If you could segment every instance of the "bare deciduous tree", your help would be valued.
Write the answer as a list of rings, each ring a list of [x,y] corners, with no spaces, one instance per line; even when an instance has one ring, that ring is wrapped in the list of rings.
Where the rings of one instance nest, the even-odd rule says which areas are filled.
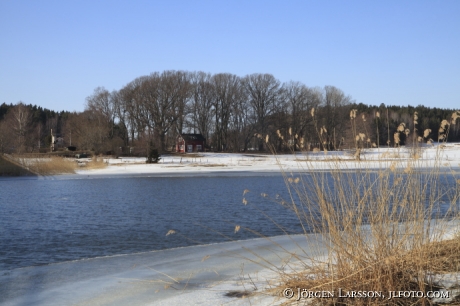
[[[257,121],[257,132],[263,135],[267,134],[268,128],[268,123],[267,121],[268,117],[274,113],[279,103],[281,91],[280,82],[272,74],[252,74],[245,77],[243,83],[248,93],[250,104],[252,105]],[[263,150],[263,141],[259,140],[259,150]]]
[[[256,122],[256,117],[253,109],[250,103],[247,94],[247,92],[242,85],[238,98],[235,102],[234,109],[232,112],[232,117],[230,121],[230,128],[232,131],[233,137],[233,144],[234,150],[238,151],[242,150],[246,152],[250,143],[250,141],[254,138]]]
[[[316,90],[310,89],[303,84],[296,82],[290,82],[283,85],[284,89],[284,97],[288,106],[291,122],[290,127],[292,132],[290,136],[294,150],[302,149],[300,146],[300,139],[305,138],[309,125],[310,127],[310,134],[315,133],[313,125],[313,118],[310,113],[311,109],[319,106],[321,97]]]
[[[235,75],[226,73],[215,74],[211,79],[211,83],[214,89],[214,100],[213,104],[215,128],[214,132],[215,146],[218,151],[227,149],[229,121],[236,102],[239,99],[240,95],[241,86],[239,77]]]
[[[106,122],[101,122],[101,124],[107,124],[111,132],[109,138],[113,137],[113,132],[115,120],[115,109],[114,104],[110,92],[103,87],[97,87],[94,91],[92,95],[86,98],[86,103],[85,110],[97,113],[102,116],[98,116]]]
[[[166,149],[166,137],[168,132],[174,127],[180,132],[182,132],[185,116],[185,111],[190,92],[190,84],[187,76],[184,72],[176,71],[166,71],[157,77],[158,84],[157,97],[154,105],[149,105],[150,113],[155,124],[155,131],[159,138],[160,150],[163,151]]]
[[[349,117],[348,106],[352,101],[351,96],[346,96],[343,91],[333,86],[325,86],[323,91],[322,112],[320,112],[320,123],[326,129],[322,138],[323,144],[328,150],[337,149],[341,138],[345,135],[342,132],[346,130]]]
[[[114,120],[117,120],[116,124],[117,130],[117,135],[121,140],[121,146],[129,146],[129,138],[128,125],[127,123],[128,119],[128,115],[126,110],[124,107],[122,95],[120,91],[115,91],[115,90],[111,92],[110,97],[113,105],[114,115]]]
[[[18,153],[22,153],[26,151],[28,147],[28,139],[31,128],[32,118],[30,110],[26,105],[20,102],[9,110],[5,118],[6,123],[9,130],[13,137],[13,144],[14,150]]]
[[[191,126],[204,136],[208,140],[212,126],[213,103],[215,100],[215,91],[213,86],[211,83],[211,74],[207,74],[203,72],[196,72],[191,75],[191,103],[190,107],[191,121],[192,121]]]
[[[148,119],[146,113],[147,115],[143,102],[142,104],[143,99],[142,94],[140,89],[142,85],[149,77],[143,76],[136,79],[129,83],[119,91],[119,112],[125,116],[125,121],[127,128],[131,144],[142,135],[143,135],[146,129]]]

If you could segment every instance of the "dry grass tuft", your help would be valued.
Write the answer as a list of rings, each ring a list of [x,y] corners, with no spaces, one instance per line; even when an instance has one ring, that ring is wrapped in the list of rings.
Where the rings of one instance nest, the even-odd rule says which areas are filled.
[[[107,167],[107,165],[104,161],[102,157],[94,157],[87,163],[86,164],[85,168],[88,169],[102,169]]]
[[[16,165],[24,171],[38,175],[48,175],[69,174],[73,174],[77,168],[83,166],[87,169],[99,169],[107,167],[102,158],[93,157],[92,160],[78,164],[74,159],[53,156],[51,157],[38,157],[29,156],[25,155],[23,156],[15,156],[10,158],[10,162]]]
[[[73,173],[77,167],[76,162],[72,159],[68,159],[60,157],[35,157],[35,158],[24,156],[15,156],[13,159],[20,165],[24,168],[38,175],[47,175],[66,174]]]
[[[459,237],[448,240],[430,243],[425,245],[421,248],[420,252],[423,256],[427,265],[425,268],[435,273],[449,273],[454,272],[458,273],[460,270],[460,244]]]
[[[72,159],[67,159],[59,157],[54,157],[38,160],[30,166],[33,170],[41,175],[65,174],[70,173],[75,173],[76,166],[76,162]]]
[[[291,203],[281,203],[295,212],[305,231],[309,249],[290,272],[280,272],[280,284],[273,289],[278,294],[288,287],[296,293],[300,290],[331,292],[334,298],[313,298],[300,300],[299,302],[326,305],[428,305],[433,302],[427,297],[396,298],[389,299],[389,291],[415,291],[419,292],[438,291],[441,285],[433,278],[433,273],[460,272],[460,238],[444,241],[443,234],[459,214],[460,192],[456,184],[457,178],[440,171],[441,161],[437,161],[431,171],[417,171],[425,166],[416,158],[403,163],[394,160],[390,165],[384,163],[377,169],[366,169],[364,164],[354,172],[344,171],[339,161],[329,161],[330,172],[314,172],[314,166],[302,166],[305,174],[298,179],[286,176],[285,181],[291,196]],[[346,296],[346,292],[371,292],[381,294],[387,298],[354,298]],[[284,304],[299,303],[296,299],[288,299],[281,297]]]

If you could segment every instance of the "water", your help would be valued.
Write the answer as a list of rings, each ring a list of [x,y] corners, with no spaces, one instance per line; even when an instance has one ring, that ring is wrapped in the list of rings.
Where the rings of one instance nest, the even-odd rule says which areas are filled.
[[[255,231],[269,236],[283,234],[282,230],[263,214],[287,228],[290,233],[298,233],[302,231],[296,216],[292,212],[261,196],[262,192],[274,196],[278,194],[287,197],[285,184],[281,176],[215,176],[211,177],[124,177],[118,178],[37,180],[9,179],[0,181],[0,270],[110,255],[123,254],[186,246],[252,238],[258,235],[243,229],[248,227]],[[244,196],[250,204],[242,204],[244,189],[251,190]],[[241,230],[235,233],[235,225],[241,225]],[[174,230],[176,234],[165,236],[169,230]]]
[[[79,176],[60,177],[56,180],[14,179],[0,179],[0,271],[22,267],[42,265],[72,260],[173,248],[201,244],[205,244],[259,237],[257,232],[267,236],[304,233],[296,214],[276,203],[275,199],[290,199],[282,175],[267,175],[215,174],[209,177],[140,177],[94,178]],[[443,195],[433,213],[432,218],[445,215],[450,205],[447,196]],[[456,186],[454,176],[436,181],[442,186]],[[333,186],[332,175],[324,173],[324,178]],[[244,196],[249,205],[243,205],[243,192],[246,188],[251,191]],[[334,202],[334,192],[325,196]],[[240,230],[235,232],[235,225],[240,225]],[[176,234],[165,235],[172,229]],[[305,184],[312,184],[307,177]],[[268,197],[260,196],[264,192]],[[391,199],[396,203],[399,199]]]

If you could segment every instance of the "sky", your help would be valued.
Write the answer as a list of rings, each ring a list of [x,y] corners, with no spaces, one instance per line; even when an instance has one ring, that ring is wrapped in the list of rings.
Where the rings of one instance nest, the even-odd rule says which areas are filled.
[[[212,73],[230,73],[242,76],[254,73],[270,73],[282,82],[299,81],[310,87],[331,85],[339,88],[357,102],[372,105],[422,105],[433,107],[460,109],[460,0],[428,1],[371,1],[285,0],[181,1],[177,0],[123,1],[0,0],[0,103],[16,103],[20,101],[58,111],[84,111],[86,97],[92,94],[96,87],[102,86],[111,91],[120,89],[137,77],[168,70],[202,71]]]

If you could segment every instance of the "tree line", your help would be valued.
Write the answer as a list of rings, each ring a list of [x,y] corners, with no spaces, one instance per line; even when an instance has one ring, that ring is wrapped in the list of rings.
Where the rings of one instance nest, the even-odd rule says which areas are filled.
[[[103,87],[98,87],[86,99],[84,112],[57,112],[26,104],[21,102],[15,105],[3,103],[0,107],[0,150],[5,153],[46,151],[50,148],[51,132],[60,138],[65,146],[75,146],[81,150],[91,150],[97,153],[128,154],[144,154],[148,148],[153,146],[161,152],[173,151],[177,136],[182,133],[200,133],[207,139],[207,150],[216,151],[238,152],[251,150],[266,151],[265,138],[269,138],[278,151],[319,149],[336,150],[363,147],[398,146],[411,143],[415,140],[424,142],[443,141],[460,141],[459,124],[455,124],[458,114],[455,110],[417,106],[373,106],[355,102],[351,97],[335,86],[313,87],[294,81],[282,83],[271,74],[256,73],[242,77],[228,73],[209,74],[204,72],[164,71],[136,78],[118,90],[109,91]],[[441,134],[439,127],[443,120],[449,123],[448,130]]]

